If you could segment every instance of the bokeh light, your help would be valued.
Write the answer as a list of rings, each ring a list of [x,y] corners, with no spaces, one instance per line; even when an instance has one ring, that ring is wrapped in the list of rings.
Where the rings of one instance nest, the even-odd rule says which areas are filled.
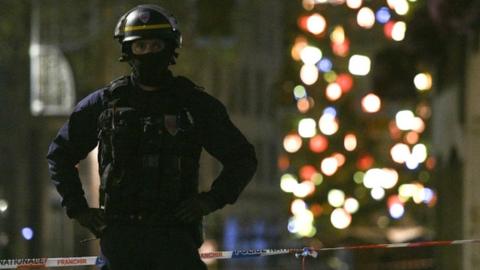
[[[428,73],[418,73],[414,78],[414,84],[416,88],[420,91],[426,91],[431,89],[432,87],[432,76]]]
[[[318,134],[311,138],[310,137],[309,146],[311,151],[316,153],[320,153],[324,151],[328,148],[328,140],[325,136]]]
[[[281,178],[280,185],[281,189],[285,192],[290,193],[294,192],[295,189],[298,183],[297,179],[291,174],[283,174]]]
[[[371,62],[370,58],[366,56],[362,55],[354,55],[349,59],[349,63],[348,68],[350,72],[351,73],[355,75],[362,76],[368,75],[369,71],[370,73]]]
[[[360,206],[360,205],[357,199],[353,198],[349,197],[351,198],[347,198],[344,203],[344,208],[348,213],[353,214],[357,212]]]
[[[342,190],[336,189],[332,189],[328,192],[327,199],[330,205],[337,208],[343,206],[343,205],[345,201],[345,194]]]
[[[332,70],[333,66],[333,64],[331,60],[325,57],[321,59],[317,64],[318,69],[323,72],[328,72]]]
[[[318,70],[315,65],[303,65],[300,71],[300,77],[303,83],[307,85],[313,85],[318,79],[319,74]]]
[[[286,151],[290,153],[294,153],[298,151],[301,147],[302,145],[302,141],[301,137],[297,134],[290,134],[286,135],[283,141],[283,146],[285,150]]]
[[[350,214],[342,208],[338,208],[331,212],[330,220],[333,226],[338,229],[344,229],[348,227],[351,223],[351,219],[352,219]]]
[[[338,160],[333,157],[327,157],[322,160],[321,165],[320,167],[323,174],[328,176],[332,176],[337,171],[338,167]]]
[[[321,60],[322,56],[322,53],[320,49],[316,47],[312,46],[306,46],[300,53],[300,57],[302,61],[303,61],[305,65],[314,65]]]
[[[295,86],[293,91],[295,99],[299,99],[306,98],[307,96],[307,92],[304,86],[302,85],[299,85]]]
[[[335,101],[339,99],[342,95],[342,90],[339,84],[337,83],[331,83],[327,86],[326,91],[326,97],[331,101]]]
[[[406,24],[407,23],[399,21],[401,22],[396,22],[393,26],[391,34],[391,38],[396,41],[401,41],[405,38],[406,30]]]
[[[33,239],[34,236],[34,232],[32,228],[28,227],[25,227],[21,229],[21,233],[23,237],[25,240],[29,240]]]
[[[310,138],[316,135],[316,122],[314,119],[310,118],[304,118],[299,121],[298,128],[298,133],[301,137],[306,138]]]
[[[375,22],[375,14],[371,9],[367,7],[364,7],[360,9],[357,14],[357,23],[360,27],[368,29],[372,28]]]
[[[325,18],[321,15],[317,13],[315,13],[308,17],[306,24],[306,27],[309,32],[313,34],[318,35],[324,32],[326,28],[327,24]]]
[[[355,135],[356,134],[351,133],[347,133],[344,138],[344,146],[347,151],[351,151],[350,152],[355,150],[357,146],[357,139]]]
[[[357,9],[361,7],[362,6],[363,0],[347,0],[346,3],[347,6],[352,9]]]
[[[379,111],[381,107],[381,102],[380,98],[376,95],[372,93],[370,93],[363,97],[361,102],[362,106],[362,110],[368,113],[375,113]]]
[[[376,20],[379,22],[377,23],[383,24],[387,23],[390,19],[391,17],[390,10],[386,7],[382,7],[378,9],[376,13]]]
[[[325,113],[320,117],[319,122],[319,128],[322,133],[327,136],[335,134],[338,131],[339,127],[336,117],[330,114],[325,114]]]

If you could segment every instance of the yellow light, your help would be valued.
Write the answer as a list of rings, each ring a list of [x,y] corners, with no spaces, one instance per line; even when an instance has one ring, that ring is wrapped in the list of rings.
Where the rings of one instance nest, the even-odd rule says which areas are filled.
[[[345,200],[344,207],[344,208],[348,213],[353,214],[357,212],[359,208],[359,201],[354,198],[348,198]]]
[[[415,203],[418,204],[422,203],[425,199],[425,190],[424,186],[418,183],[416,184],[416,188],[412,198]]]
[[[306,138],[310,138],[316,135],[316,123],[314,119],[310,118],[305,118],[301,120],[300,119],[298,126],[298,132],[301,137]]]
[[[347,151],[353,151],[356,149],[357,145],[357,139],[354,133],[349,133],[345,135],[344,142],[344,146]]]
[[[362,108],[365,112],[370,113],[374,113],[379,111],[381,107],[381,101],[379,97],[374,94],[370,93],[363,97],[361,102],[362,104]]]
[[[306,64],[304,65],[314,65],[319,61],[320,61],[322,57],[322,53],[320,49],[316,47],[312,46],[307,46],[303,48],[304,49],[300,52],[300,56],[301,60]]]
[[[366,75],[370,72],[371,62],[370,58],[366,56],[360,55],[353,55],[349,60],[349,64],[348,68],[350,72],[351,73],[355,75],[361,76],[365,76]]]
[[[316,230],[311,223],[309,224],[305,224],[305,226],[300,227],[298,234],[299,236],[304,237],[312,237],[316,234]]]
[[[371,9],[367,7],[362,7],[357,14],[357,22],[360,27],[368,29],[372,28],[375,22],[375,14]]]
[[[329,176],[334,175],[338,168],[338,161],[333,157],[328,157],[324,159],[323,159],[321,163],[321,170],[325,175]]]
[[[332,71],[331,71],[324,73],[324,78],[326,82],[331,83],[335,82],[337,78],[337,76],[336,72]]]
[[[285,174],[281,176],[280,186],[283,191],[287,193],[292,193],[295,189],[298,184],[297,180],[293,175],[289,174]]]
[[[307,28],[309,32],[316,35],[320,34],[324,32],[326,28],[326,22],[325,18],[321,15],[317,13],[314,14],[308,17],[307,22]]]
[[[326,91],[326,96],[329,100],[334,101],[338,100],[342,95],[342,90],[339,84],[337,83],[331,83],[327,86]]]
[[[319,185],[323,182],[323,176],[319,173],[314,173],[311,178],[311,180],[314,184],[318,186]]]
[[[417,188],[418,187],[414,184],[402,184],[401,186],[400,184],[398,191],[399,189],[399,194],[400,196],[408,199],[408,198],[413,197]]]
[[[334,43],[340,44],[344,42],[345,40],[345,32],[343,27],[341,26],[336,26],[332,32],[330,36],[331,41]]]
[[[426,91],[431,89],[432,87],[432,76],[428,73],[418,73],[414,78],[414,84],[419,91]]]
[[[333,189],[329,191],[327,197],[329,204],[334,207],[340,207],[344,204],[345,200],[345,193],[341,190],[335,189]]]
[[[292,58],[296,61],[300,61],[301,60],[300,55],[301,51],[307,46],[308,46],[307,40],[303,37],[297,37],[293,46],[292,45],[291,54]]]
[[[301,137],[297,134],[290,134],[286,136],[285,137],[283,141],[283,146],[286,151],[290,153],[294,153],[298,151],[301,147],[302,145],[302,141]]]
[[[334,116],[330,114],[323,114],[319,120],[319,128],[321,132],[325,135],[332,135],[336,133],[338,131],[339,127],[338,123],[335,117],[336,116]]]
[[[405,38],[406,28],[406,23],[401,21],[395,23],[392,30],[392,39],[396,41],[401,41]]]
[[[362,5],[363,0],[347,0],[346,3],[349,8],[353,9],[357,9],[361,7]]]
[[[313,85],[318,79],[319,73],[317,67],[314,65],[305,65],[307,64],[303,65],[300,71],[300,77],[303,83],[307,85]]]
[[[344,229],[348,227],[351,223],[351,215],[343,209],[341,208],[337,208],[331,213],[330,220],[333,226],[338,229]]]
[[[300,214],[306,210],[307,208],[306,204],[303,200],[299,199],[295,199],[292,203],[291,206],[290,211],[291,209],[292,214],[296,215]]]
[[[408,146],[408,145],[401,143],[396,143],[391,149],[390,153],[393,161],[400,164],[404,164],[410,155],[410,150]]]

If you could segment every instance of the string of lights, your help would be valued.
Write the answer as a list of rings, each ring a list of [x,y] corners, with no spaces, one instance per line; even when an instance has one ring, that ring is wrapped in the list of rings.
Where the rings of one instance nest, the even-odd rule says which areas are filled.
[[[375,59],[371,56],[379,50],[377,43],[386,46],[401,44],[407,33],[407,18],[413,11],[418,3],[413,0],[364,1],[360,0],[302,0],[303,10],[297,21],[299,32],[294,39],[291,49],[291,56],[298,69],[299,82],[294,84],[291,94],[299,114],[293,116],[295,125],[288,131],[283,140],[284,154],[279,157],[278,165],[281,171],[280,187],[284,192],[292,195],[290,210],[292,215],[288,223],[288,231],[300,237],[313,237],[319,233],[317,224],[328,218],[332,227],[340,230],[351,226],[355,216],[364,206],[382,202],[388,214],[382,215],[375,221],[379,227],[386,227],[407,215],[409,201],[418,206],[423,205],[428,209],[435,205],[438,195],[429,185],[430,175],[435,165],[435,160],[430,153],[427,130],[431,111],[428,101],[428,94],[432,88],[432,76],[427,70],[418,70],[409,84],[416,89],[417,98],[408,102],[393,101],[382,96],[383,89],[374,89],[368,82],[374,75]]]

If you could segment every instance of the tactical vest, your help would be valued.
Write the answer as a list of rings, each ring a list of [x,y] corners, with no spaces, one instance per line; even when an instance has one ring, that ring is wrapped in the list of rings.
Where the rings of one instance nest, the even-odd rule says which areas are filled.
[[[196,192],[198,184],[198,158],[200,151],[200,147],[195,141],[194,120],[190,112],[185,106],[193,91],[197,91],[198,87],[183,77],[174,78],[172,89],[157,106],[155,110],[145,110],[141,101],[136,99],[135,92],[129,77],[123,77],[112,82],[104,92],[104,110],[98,118],[99,158],[99,168],[101,177],[100,194],[100,203],[107,213],[114,213],[127,214],[171,209],[185,197]]]

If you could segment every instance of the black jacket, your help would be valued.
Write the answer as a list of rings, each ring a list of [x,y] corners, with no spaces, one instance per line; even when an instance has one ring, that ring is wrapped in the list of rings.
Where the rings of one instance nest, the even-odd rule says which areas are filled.
[[[153,93],[148,93],[139,89],[130,76],[115,81],[111,84],[94,92],[79,102],[72,113],[51,144],[47,156],[51,178],[63,199],[62,205],[66,207],[68,216],[72,217],[78,212],[88,207],[81,184],[76,166],[78,162],[86,157],[88,153],[98,145],[98,119],[100,115],[107,107],[109,96],[115,91],[123,91],[122,95],[147,111],[160,107],[168,108],[171,102],[178,102],[189,111],[194,122],[193,129],[194,139],[189,141],[189,146],[186,154],[190,160],[187,174],[182,174],[183,180],[191,183],[193,192],[184,196],[191,196],[198,192],[198,174],[200,153],[203,148],[222,163],[223,169],[214,181],[208,194],[214,201],[217,208],[222,208],[225,204],[233,204],[251,179],[256,170],[257,163],[254,148],[230,120],[225,108],[218,100],[206,93],[187,79],[180,77],[171,76],[160,90]],[[101,171],[105,164],[100,164]]]

